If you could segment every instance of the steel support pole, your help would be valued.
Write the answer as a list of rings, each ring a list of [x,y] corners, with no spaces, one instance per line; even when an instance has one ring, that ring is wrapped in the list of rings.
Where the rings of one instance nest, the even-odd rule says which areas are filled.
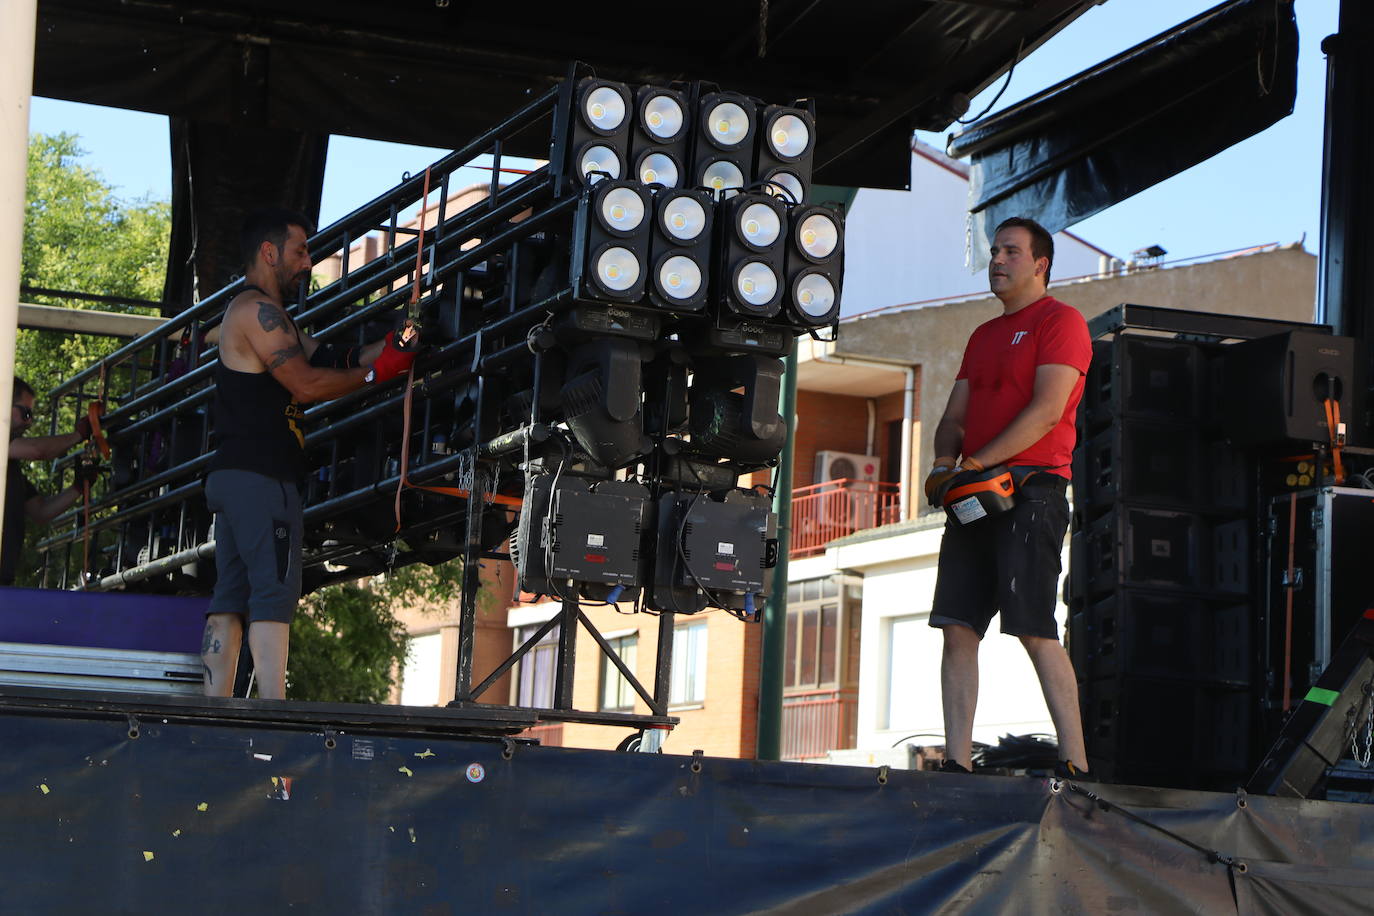
[[[1366,0],[1341,0],[1339,31],[1321,43],[1328,60],[1322,187],[1317,322],[1333,324],[1335,333],[1360,339],[1365,351],[1365,383],[1374,382],[1374,301],[1368,294],[1374,279],[1374,175],[1368,165],[1374,161],[1374,125],[1368,116],[1368,102],[1374,94],[1374,6]],[[1352,442],[1366,446],[1371,429],[1352,429]],[[1347,422],[1365,424],[1363,416]]]
[[[5,38],[0,44],[0,58],[0,406],[0,467],[8,467],[8,447],[12,414],[14,365],[18,318],[18,296],[25,203],[26,170],[36,22],[36,0],[7,0],[0,4],[0,34]],[[6,475],[0,475],[0,506],[4,506]]]
[[[778,760],[781,754],[783,661],[786,636],[788,573],[791,527],[791,500],[793,485],[793,463],[796,422],[797,378],[797,347],[794,339],[790,353],[784,360],[784,371],[779,411],[789,429],[775,477],[774,508],[778,521],[778,559],[773,571],[771,595],[764,608],[757,745],[757,759]]]

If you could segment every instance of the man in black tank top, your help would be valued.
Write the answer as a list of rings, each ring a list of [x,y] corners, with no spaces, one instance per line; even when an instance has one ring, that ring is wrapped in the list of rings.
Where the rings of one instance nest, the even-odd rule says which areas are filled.
[[[418,340],[401,349],[393,334],[366,346],[351,348],[321,343],[299,330],[284,310],[283,301],[309,279],[312,264],[306,242],[311,226],[304,217],[286,210],[262,210],[249,215],[240,234],[247,286],[228,304],[217,338],[219,357],[215,373],[214,415],[218,446],[206,479],[206,499],[215,516],[217,580],[201,645],[206,695],[229,697],[246,624],[260,698],[284,699],[290,623],[300,594],[302,514],[300,484],[306,470],[301,405],[341,396],[366,384],[382,383],[405,373],[413,362]]]

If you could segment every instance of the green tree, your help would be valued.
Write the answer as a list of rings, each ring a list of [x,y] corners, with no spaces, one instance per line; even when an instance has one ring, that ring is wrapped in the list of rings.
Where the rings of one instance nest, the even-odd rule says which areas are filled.
[[[160,300],[166,267],[170,229],[170,204],[150,199],[122,200],[97,171],[79,163],[85,154],[74,134],[36,135],[29,142],[25,219],[20,278],[21,285],[131,299]],[[21,330],[17,338],[16,372],[38,391],[41,397],[62,381],[120,347],[122,340],[49,331]],[[37,295],[24,297],[40,304],[156,315],[157,308],[133,305],[99,304]],[[74,416],[58,416],[59,431],[69,429]]]

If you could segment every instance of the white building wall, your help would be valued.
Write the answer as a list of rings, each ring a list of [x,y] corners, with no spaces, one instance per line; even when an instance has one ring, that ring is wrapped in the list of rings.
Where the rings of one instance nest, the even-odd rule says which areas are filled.
[[[845,229],[845,268],[841,315],[848,316],[880,308],[926,300],[987,294],[985,272],[971,272],[965,265],[967,189],[967,169],[964,163],[946,157],[936,149],[918,142],[913,156],[910,192],[859,188],[849,209]],[[1051,275],[1058,280],[1098,273],[1101,250],[1067,232],[1056,233],[1056,260]]]
[[[938,555],[943,529],[937,522],[934,527],[907,531],[830,549],[824,556],[795,561],[789,566],[789,580],[799,581],[842,570],[863,575],[863,607],[856,748],[867,751],[880,751],[913,734],[913,744],[942,745],[944,732],[940,683],[943,632],[928,625],[935,584]],[[973,740],[995,745],[1003,734],[1054,733],[1033,667],[1018,639],[999,633],[999,619],[995,618],[980,650],[980,690]],[[1061,602],[1056,611],[1062,634],[1068,610]],[[1062,561],[1067,569],[1067,548]]]

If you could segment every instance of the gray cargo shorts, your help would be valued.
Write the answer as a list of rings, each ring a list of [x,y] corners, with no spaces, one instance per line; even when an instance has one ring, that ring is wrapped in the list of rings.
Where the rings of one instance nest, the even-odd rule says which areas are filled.
[[[205,493],[208,506],[215,514],[215,531],[217,580],[207,614],[230,613],[246,617],[248,621],[290,622],[301,594],[302,506],[299,489],[292,483],[245,470],[216,470],[207,475]]]

